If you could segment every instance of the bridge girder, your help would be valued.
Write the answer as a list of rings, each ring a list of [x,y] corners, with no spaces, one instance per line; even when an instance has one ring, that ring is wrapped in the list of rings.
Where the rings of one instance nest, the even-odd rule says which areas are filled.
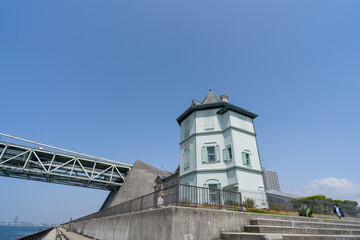
[[[120,188],[132,166],[114,161],[105,161],[94,158],[71,154],[41,149],[42,148],[29,147],[10,143],[0,142],[0,176],[18,178],[46,182],[83,187],[105,190],[115,190]]]

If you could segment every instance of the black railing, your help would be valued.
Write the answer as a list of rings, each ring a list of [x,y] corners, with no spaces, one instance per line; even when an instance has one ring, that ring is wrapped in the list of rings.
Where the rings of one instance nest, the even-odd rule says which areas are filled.
[[[75,222],[100,218],[122,214],[137,212],[152,209],[171,206],[200,207],[203,208],[230,209],[234,209],[240,207],[242,204],[241,192],[226,191],[217,189],[205,188],[187,185],[178,184],[143,196],[123,203],[97,212],[74,220]],[[163,204],[158,205],[158,198],[159,194],[163,197]]]

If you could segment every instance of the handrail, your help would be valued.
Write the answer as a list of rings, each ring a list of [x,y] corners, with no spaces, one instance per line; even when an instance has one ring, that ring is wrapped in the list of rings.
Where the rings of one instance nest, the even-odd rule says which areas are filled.
[[[82,217],[74,220],[68,223],[95,219],[117,215],[130,213],[162,207],[171,206],[197,207],[223,209],[233,209],[242,206],[242,200],[241,193],[223,190],[186,185],[178,184],[156,191],[128,201],[94,213]],[[163,199],[163,204],[160,206],[157,205],[158,194],[161,194]]]

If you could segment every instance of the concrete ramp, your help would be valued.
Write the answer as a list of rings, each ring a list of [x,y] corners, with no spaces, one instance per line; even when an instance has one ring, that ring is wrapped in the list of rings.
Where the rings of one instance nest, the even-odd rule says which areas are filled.
[[[167,176],[172,174],[170,172],[158,169],[154,167],[139,160],[137,160],[134,164],[125,181],[120,189],[114,192],[110,192],[107,198],[102,206],[100,210],[106,209],[113,206],[129,201],[150,193],[154,191],[155,181],[158,175],[163,175]]]

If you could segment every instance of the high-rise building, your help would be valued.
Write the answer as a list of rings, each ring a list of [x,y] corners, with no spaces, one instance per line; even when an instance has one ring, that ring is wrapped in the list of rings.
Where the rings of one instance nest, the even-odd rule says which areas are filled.
[[[263,174],[265,186],[266,191],[267,190],[272,190],[270,189],[276,190],[280,192],[281,191],[277,172],[264,170]]]
[[[180,151],[180,169],[179,180],[181,184],[232,191],[241,192],[243,199],[250,198],[255,200],[258,207],[264,208],[268,207],[265,191],[261,165],[259,156],[257,143],[253,120],[258,116],[246,110],[229,103],[228,96],[224,94],[220,96],[220,99],[210,90],[202,102],[193,100],[191,105],[177,120],[181,128]]]

